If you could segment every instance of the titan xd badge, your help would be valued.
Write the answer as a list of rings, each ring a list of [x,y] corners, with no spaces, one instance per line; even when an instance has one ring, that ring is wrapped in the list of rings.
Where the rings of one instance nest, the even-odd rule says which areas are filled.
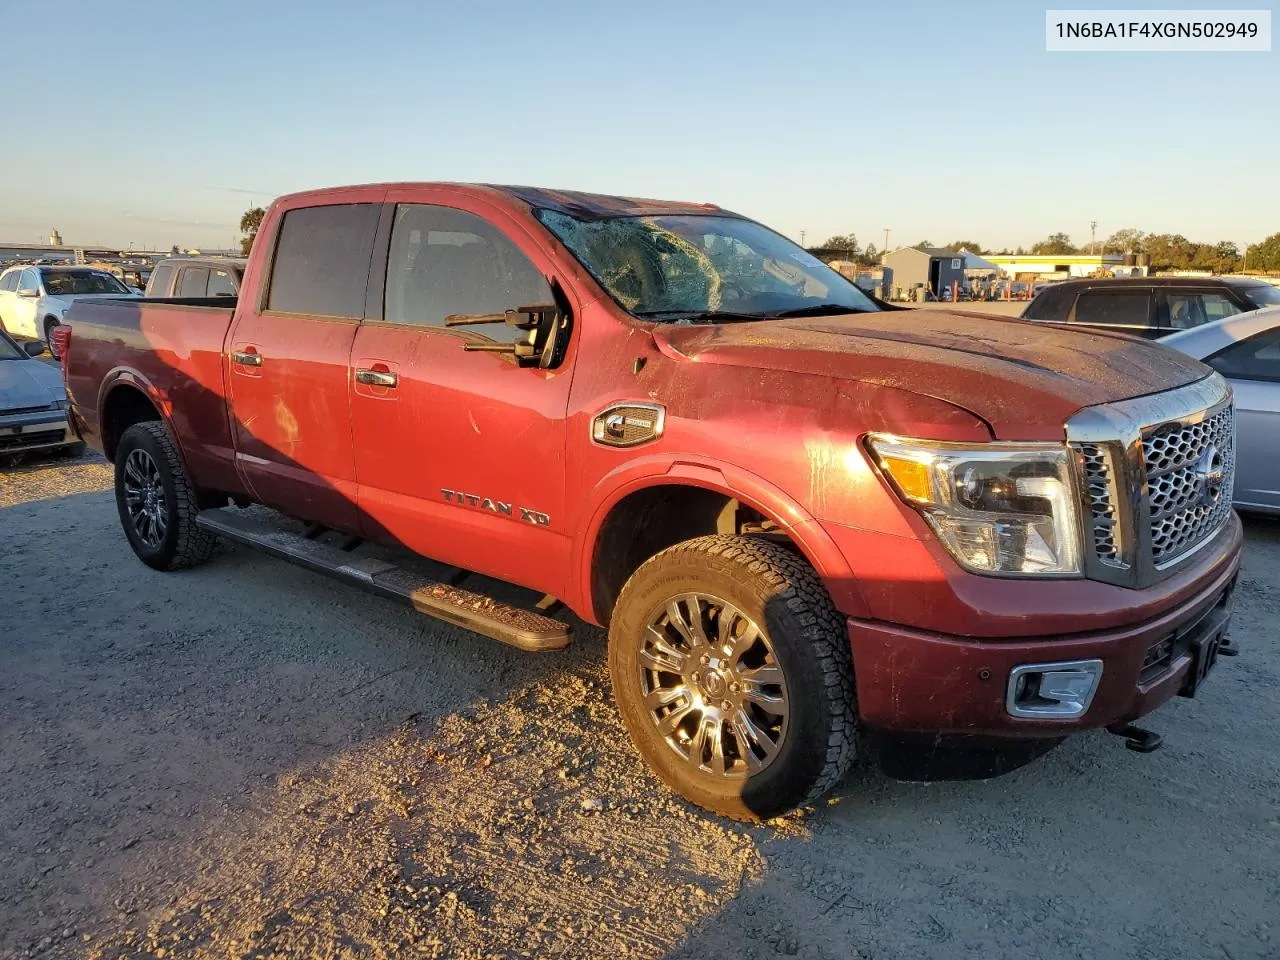
[[[540,526],[550,526],[549,515],[529,508],[518,506],[499,500],[445,488],[441,488],[445,501],[460,506],[467,506],[475,509],[487,511],[515,519],[518,511],[518,519]]]

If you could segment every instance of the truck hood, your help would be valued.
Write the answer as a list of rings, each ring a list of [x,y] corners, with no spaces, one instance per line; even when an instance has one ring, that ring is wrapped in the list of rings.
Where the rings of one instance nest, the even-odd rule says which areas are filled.
[[[753,323],[658,325],[652,331],[660,349],[672,356],[692,361],[835,377],[891,387],[937,398],[965,409],[987,421],[998,439],[1034,440],[1061,439],[1064,422],[1082,408],[1179,387],[1207,376],[1210,371],[1197,361],[1160,346],[1121,335],[943,309],[920,309],[814,318],[769,320]]]
[[[47,406],[66,397],[59,372],[56,368],[37,360],[0,360],[0,414],[7,410]]]

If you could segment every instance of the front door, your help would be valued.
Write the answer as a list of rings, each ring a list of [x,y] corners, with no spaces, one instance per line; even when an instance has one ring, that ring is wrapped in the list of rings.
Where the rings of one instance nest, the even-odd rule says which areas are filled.
[[[20,273],[16,292],[6,305],[5,323],[9,332],[26,337],[42,339],[44,335],[38,323],[39,299],[42,292],[42,280],[39,270],[32,268],[27,268]]]
[[[351,347],[362,316],[380,204],[354,202],[286,210],[280,223],[265,291],[242,297],[228,341],[226,364],[237,461],[243,480],[261,501],[297,517],[349,532],[358,529],[348,374]]]
[[[491,314],[552,299],[550,258],[517,222],[476,202],[475,210],[410,201],[423,199],[421,188],[387,195],[391,230],[381,316],[367,318],[357,334],[352,354],[352,410],[361,514],[368,536],[397,542],[435,559],[551,593],[559,592],[568,579],[569,537],[565,499],[566,414],[570,384],[568,361],[551,370],[519,366],[510,354],[463,350],[464,346],[509,345],[528,334],[505,324],[445,327],[446,316]]]

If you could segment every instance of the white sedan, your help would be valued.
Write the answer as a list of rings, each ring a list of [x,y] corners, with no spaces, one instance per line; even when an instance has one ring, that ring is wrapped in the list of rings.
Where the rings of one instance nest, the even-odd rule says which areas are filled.
[[[66,311],[76,299],[92,296],[139,296],[110,273],[86,267],[37,265],[13,267],[0,274],[0,324],[10,335],[44,340],[50,351],[54,352],[51,330],[60,323]]]
[[[1201,360],[1221,373],[1234,389],[1236,409],[1237,454],[1234,502],[1238,509],[1280,514],[1280,307],[1248,312],[1164,337],[1158,342]]]

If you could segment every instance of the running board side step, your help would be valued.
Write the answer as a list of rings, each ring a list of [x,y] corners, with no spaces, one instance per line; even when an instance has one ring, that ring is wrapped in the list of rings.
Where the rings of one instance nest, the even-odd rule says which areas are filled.
[[[571,641],[568,625],[539,613],[498,602],[487,596],[423,577],[385,560],[355,557],[338,548],[222,508],[199,512],[195,523],[204,530],[306,568],[361,587],[380,596],[405,601],[422,613],[529,652],[548,652],[567,648]]]

